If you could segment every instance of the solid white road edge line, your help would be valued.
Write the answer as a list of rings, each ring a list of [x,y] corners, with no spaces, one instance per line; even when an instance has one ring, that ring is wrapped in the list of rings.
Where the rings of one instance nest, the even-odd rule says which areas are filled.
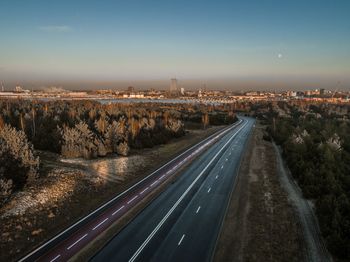
[[[211,135],[204,140],[194,145],[190,148],[185,151],[159,168],[129,188],[116,196],[95,210],[72,225],[49,240],[42,245],[37,248],[29,253],[25,256],[20,259],[19,262],[21,262],[25,260],[34,254],[41,249],[45,247],[70,230],[83,221],[99,211],[114,201],[124,195],[131,190],[147,179],[166,166],[172,163],[183,155],[190,151],[194,148],[198,146],[198,144],[203,143],[203,141],[210,140],[216,135],[215,139],[231,130],[244,121],[241,118],[237,123],[233,124],[232,127],[229,128],[223,131],[221,130]]]
[[[216,154],[207,165],[196,178],[190,185],[177,201],[163,218],[158,224],[156,227],[133,255],[129,260],[129,262],[135,261],[135,260],[144,248],[157,232],[167,219],[172,213],[182,200],[188,193],[191,189],[204,173],[212,163],[218,156],[223,150],[232,140],[247,124],[247,121],[244,125],[239,128]]]

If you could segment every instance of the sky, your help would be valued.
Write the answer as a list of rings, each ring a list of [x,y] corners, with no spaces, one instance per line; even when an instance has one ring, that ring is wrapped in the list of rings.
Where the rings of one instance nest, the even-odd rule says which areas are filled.
[[[99,1],[80,0],[68,1],[14,0],[0,0],[0,81],[10,86],[15,84],[40,85],[61,85],[68,88],[119,87],[129,83],[136,84],[141,88],[168,86],[172,77],[177,77],[183,84],[185,88],[196,88],[206,84],[209,88],[218,89],[291,88],[298,89],[324,87],[331,89],[339,82],[342,89],[350,89],[350,0],[248,0],[244,1],[224,0],[209,1],[171,0],[153,1],[149,0]]]

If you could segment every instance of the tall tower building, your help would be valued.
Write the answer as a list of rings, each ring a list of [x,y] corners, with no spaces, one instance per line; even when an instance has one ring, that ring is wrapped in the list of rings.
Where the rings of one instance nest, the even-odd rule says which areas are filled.
[[[170,93],[172,95],[177,95],[178,93],[178,87],[177,80],[178,79],[174,78],[172,80],[171,78]]]
[[[1,91],[4,92],[4,87],[2,82],[1,85]]]

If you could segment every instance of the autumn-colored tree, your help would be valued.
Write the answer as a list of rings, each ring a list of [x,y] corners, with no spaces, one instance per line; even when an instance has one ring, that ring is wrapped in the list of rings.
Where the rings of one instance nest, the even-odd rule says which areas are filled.
[[[20,113],[20,127],[23,132],[25,129],[25,123],[24,118],[22,113]]]
[[[166,125],[168,121],[169,115],[168,111],[167,111],[163,113],[163,120],[165,125]]]
[[[202,121],[203,127],[204,129],[207,128],[208,124],[209,126],[209,117],[208,112],[207,112],[203,114],[202,117]]]
[[[101,116],[98,120],[95,120],[95,127],[100,134],[104,134],[106,131],[108,123],[108,118],[104,117]]]
[[[91,109],[89,112],[89,117],[91,120],[95,119],[96,114],[96,110],[95,109]]]
[[[76,127],[70,128],[66,125],[61,129],[62,141],[62,147],[61,152],[63,156],[68,157],[83,157],[89,159],[96,155],[97,157],[97,145],[93,142],[95,142],[95,137],[89,128],[87,124],[83,122],[80,122],[74,126]]]
[[[137,148],[150,147],[157,144],[165,143],[175,136],[180,136],[184,134],[183,121],[201,123],[203,112],[210,112],[209,115],[211,125],[230,124],[234,117],[228,116],[228,105],[214,105],[196,104],[180,104],[158,103],[153,102],[147,103],[111,103],[107,105],[94,101],[66,101],[60,100],[43,102],[39,101],[19,100],[15,99],[5,100],[0,100],[0,116],[4,122],[24,131],[36,148],[42,150],[49,150],[56,153],[61,153],[66,156],[81,156],[92,157],[118,151],[119,145]],[[78,128],[79,123],[84,123],[90,132],[92,137],[82,135]],[[214,112],[220,112],[217,117],[212,117]],[[77,142],[84,145],[81,149]],[[68,152],[80,152],[71,154]],[[85,147],[86,143],[91,146]],[[209,120],[203,119],[205,123]]]
[[[35,137],[36,131],[35,117],[36,115],[35,109],[33,106],[32,111],[32,136]]]
[[[1,115],[0,116],[0,129],[2,129],[3,128],[5,124],[3,119]]]

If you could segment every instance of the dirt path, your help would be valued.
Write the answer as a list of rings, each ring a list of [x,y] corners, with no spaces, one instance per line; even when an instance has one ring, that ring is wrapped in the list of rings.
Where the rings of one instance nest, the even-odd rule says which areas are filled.
[[[292,205],[289,201],[286,192],[281,186],[277,169],[276,153],[271,142],[263,140],[263,127],[257,123],[255,130],[254,130],[241,164],[239,175],[235,190],[234,190],[221,234],[218,240],[214,261],[304,261],[304,244],[302,236],[300,223],[299,223]]]
[[[292,177],[289,170],[284,164],[279,148],[273,143],[277,155],[278,171],[281,183],[288,194],[289,199],[293,204],[301,222],[303,233],[305,240],[307,248],[306,249],[306,256],[308,261],[312,261],[316,262],[321,261],[331,261],[331,258],[326,248],[321,235],[318,224],[317,219],[312,208],[310,204],[302,195],[302,191]]]

